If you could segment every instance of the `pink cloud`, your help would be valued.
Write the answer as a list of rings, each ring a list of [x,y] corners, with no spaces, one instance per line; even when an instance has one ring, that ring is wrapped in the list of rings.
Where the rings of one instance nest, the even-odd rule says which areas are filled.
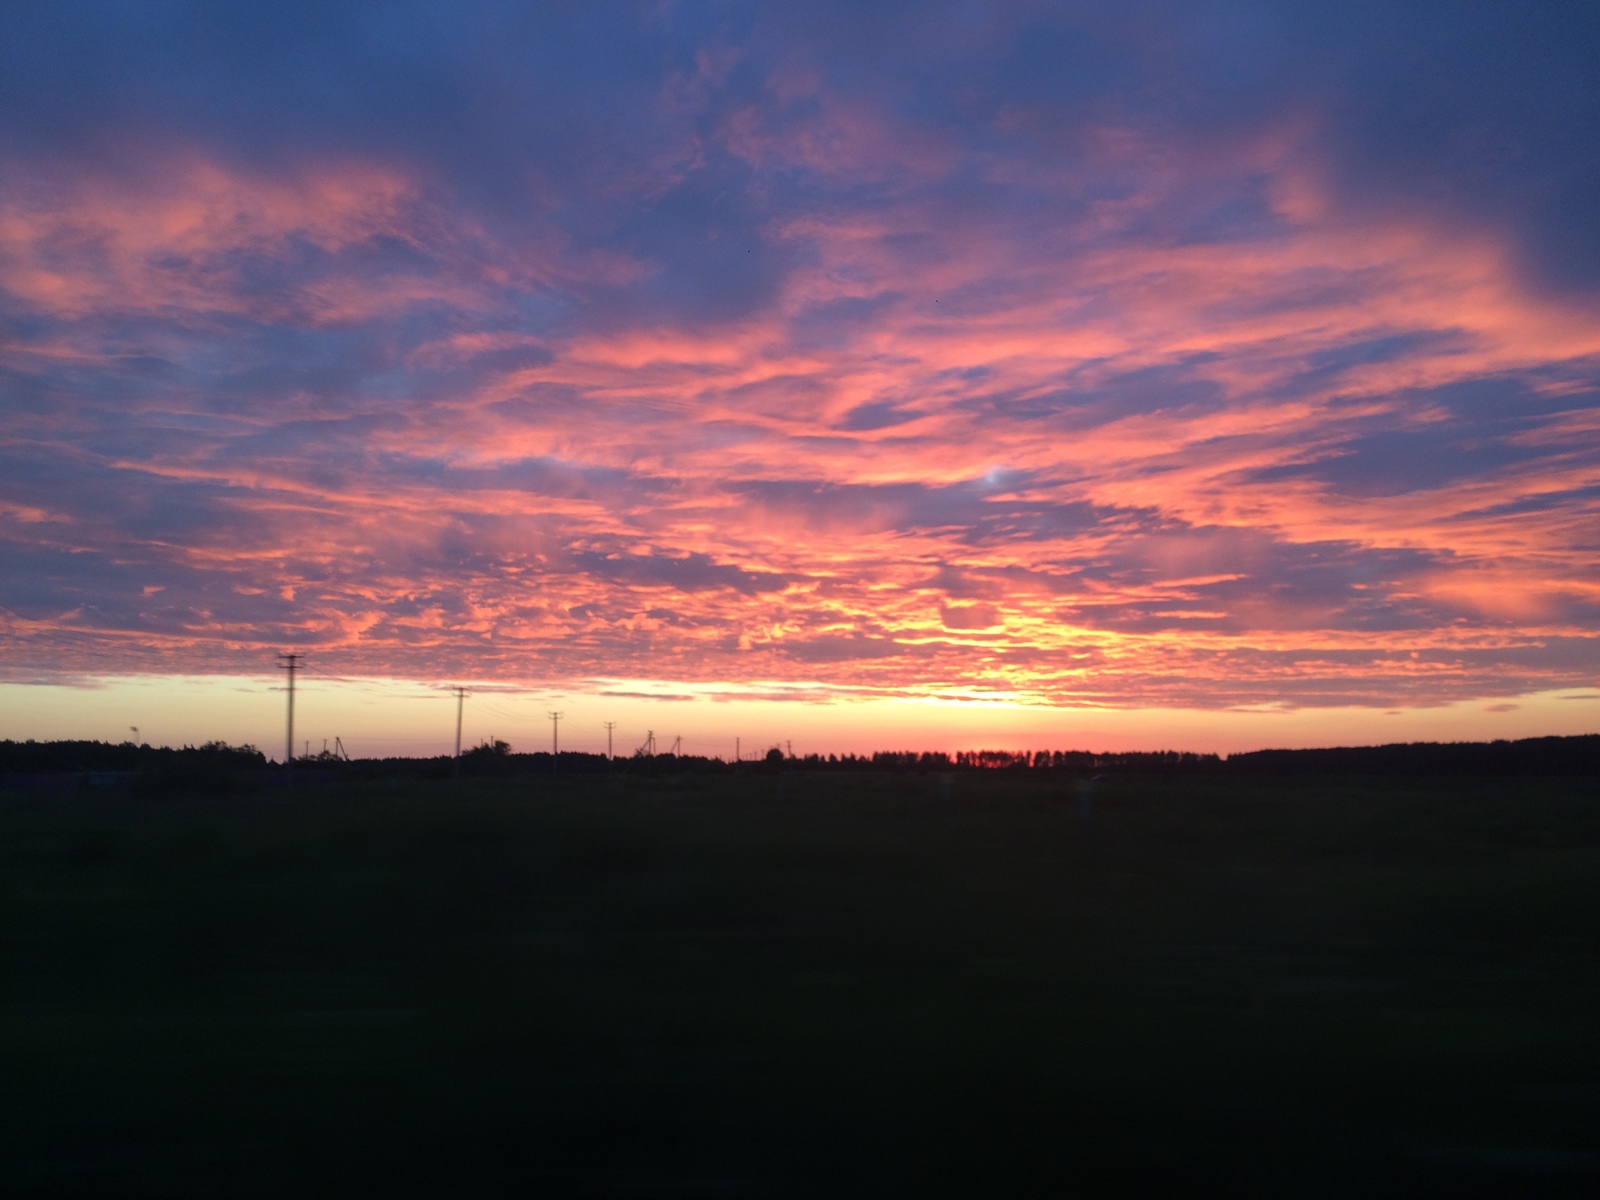
[[[1600,591],[1587,545],[1600,473],[1593,408],[1558,407],[1466,433],[1440,394],[1457,385],[1555,371],[1593,379],[1600,322],[1529,287],[1496,236],[1407,214],[1352,220],[1320,190],[1290,130],[1206,164],[1112,128],[1089,140],[1086,162],[1005,182],[1068,203],[1097,171],[1130,185],[1059,220],[962,208],[934,187],[961,165],[939,144],[903,142],[893,121],[783,76],[777,95],[815,103],[799,124],[735,112],[718,136],[759,173],[793,170],[888,185],[873,203],[774,216],[764,236],[794,256],[770,303],[736,321],[519,320],[528,293],[583,298],[650,283],[648,255],[582,251],[553,233],[508,240],[402,172],[350,164],[265,180],[195,158],[140,189],[87,180],[0,202],[0,275],[10,302],[55,324],[7,355],[91,374],[119,370],[105,327],[174,362],[203,355],[224,320],[307,334],[359,329],[380,364],[326,389],[291,380],[220,406],[200,371],[128,403],[76,397],[45,414],[7,417],[9,444],[56,447],[116,494],[196,513],[141,525],[42,485],[0,508],[4,536],[48,562],[95,560],[122,607],[31,600],[3,616],[17,671],[235,667],[294,641],[351,673],[547,679],[608,675],[699,682],[775,681],[910,697],[967,689],[1041,703],[1236,705],[1431,702],[1591,679]],[[1492,462],[1385,492],[1352,486],[1338,473],[1375,436],[1493,443]],[[1255,238],[1178,240],[1160,231],[1198,175],[1222,179],[1264,175],[1271,230]],[[138,410],[142,438],[124,443],[103,432]],[[244,265],[283,272],[281,285],[253,289]]]

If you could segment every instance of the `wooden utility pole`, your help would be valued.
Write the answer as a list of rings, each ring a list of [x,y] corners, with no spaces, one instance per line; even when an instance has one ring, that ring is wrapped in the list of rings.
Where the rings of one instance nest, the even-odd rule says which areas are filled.
[[[608,720],[604,725],[607,732],[607,757],[609,761],[613,756],[613,733],[616,723]]]
[[[467,691],[464,687],[457,686],[453,688],[458,701],[458,711],[455,738],[454,767],[454,772],[458,777],[460,773],[460,765],[462,730],[464,703]]]
[[[279,653],[279,668],[286,670],[288,682],[287,689],[286,776],[291,785],[293,780],[293,760],[295,675],[300,666],[301,655],[294,653]]]

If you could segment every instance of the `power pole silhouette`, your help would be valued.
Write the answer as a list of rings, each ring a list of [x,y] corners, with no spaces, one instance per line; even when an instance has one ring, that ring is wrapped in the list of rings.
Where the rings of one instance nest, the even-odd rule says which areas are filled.
[[[613,733],[616,723],[611,721],[608,721],[603,724],[607,732],[607,757],[609,761],[613,756]]]
[[[656,752],[655,737],[652,729],[647,734],[645,741],[639,749],[639,753],[650,756],[654,756]]]
[[[681,756],[681,744],[682,740],[681,735],[675,737],[672,751],[670,752],[675,756]]]
[[[460,764],[462,729],[464,701],[468,691],[463,687],[457,686],[453,688],[458,701],[458,712],[455,739],[454,772],[457,777],[460,773]]]
[[[560,719],[565,715],[560,712],[552,711],[548,713],[552,723],[552,752],[553,756],[559,754],[558,737],[558,728]]]
[[[301,655],[294,653],[279,653],[279,668],[286,670],[288,682],[287,691],[286,767],[286,776],[291,785],[293,780],[293,754],[295,675],[300,666]]]

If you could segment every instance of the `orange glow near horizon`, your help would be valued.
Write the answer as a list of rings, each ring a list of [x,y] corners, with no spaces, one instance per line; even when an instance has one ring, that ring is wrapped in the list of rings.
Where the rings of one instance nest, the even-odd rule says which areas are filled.
[[[549,751],[551,708],[564,712],[559,741],[564,752],[605,753],[607,721],[614,723],[613,753],[628,757],[654,732],[659,749],[712,758],[758,757],[774,746],[796,755],[869,754],[877,751],[1084,750],[1099,752],[1180,750],[1224,755],[1261,749],[1570,735],[1591,732],[1600,722],[1600,692],[1566,691],[1408,709],[1259,707],[1252,709],[1065,709],[968,700],[910,700],[840,695],[825,686],[786,684],[706,689],[658,681],[587,681],[579,688],[530,692],[489,682],[472,687],[464,709],[464,746],[500,738],[519,752]],[[0,683],[0,707],[13,715],[10,735],[21,741],[80,737],[113,742],[132,740],[173,747],[214,740],[255,745],[278,762],[285,755],[284,698],[281,678],[233,676],[185,677],[103,677],[91,688]],[[448,689],[389,679],[326,679],[308,673],[296,685],[296,753],[316,753],[337,738],[353,757],[430,756],[452,752],[456,701]]]

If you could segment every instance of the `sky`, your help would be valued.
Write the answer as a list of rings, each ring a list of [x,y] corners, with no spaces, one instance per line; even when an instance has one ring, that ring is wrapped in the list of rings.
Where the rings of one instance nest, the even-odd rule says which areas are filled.
[[[8,0],[0,20],[0,736],[249,740],[282,753],[280,651],[302,653],[306,738],[339,735],[365,753],[439,750],[454,736],[449,684],[472,686],[467,733],[542,749],[556,708],[578,749],[680,733],[704,754],[794,740],[796,752],[994,746],[1218,749],[1593,732],[1600,727],[1600,15],[1593,3],[1141,2],[1101,3],[189,3]]]

